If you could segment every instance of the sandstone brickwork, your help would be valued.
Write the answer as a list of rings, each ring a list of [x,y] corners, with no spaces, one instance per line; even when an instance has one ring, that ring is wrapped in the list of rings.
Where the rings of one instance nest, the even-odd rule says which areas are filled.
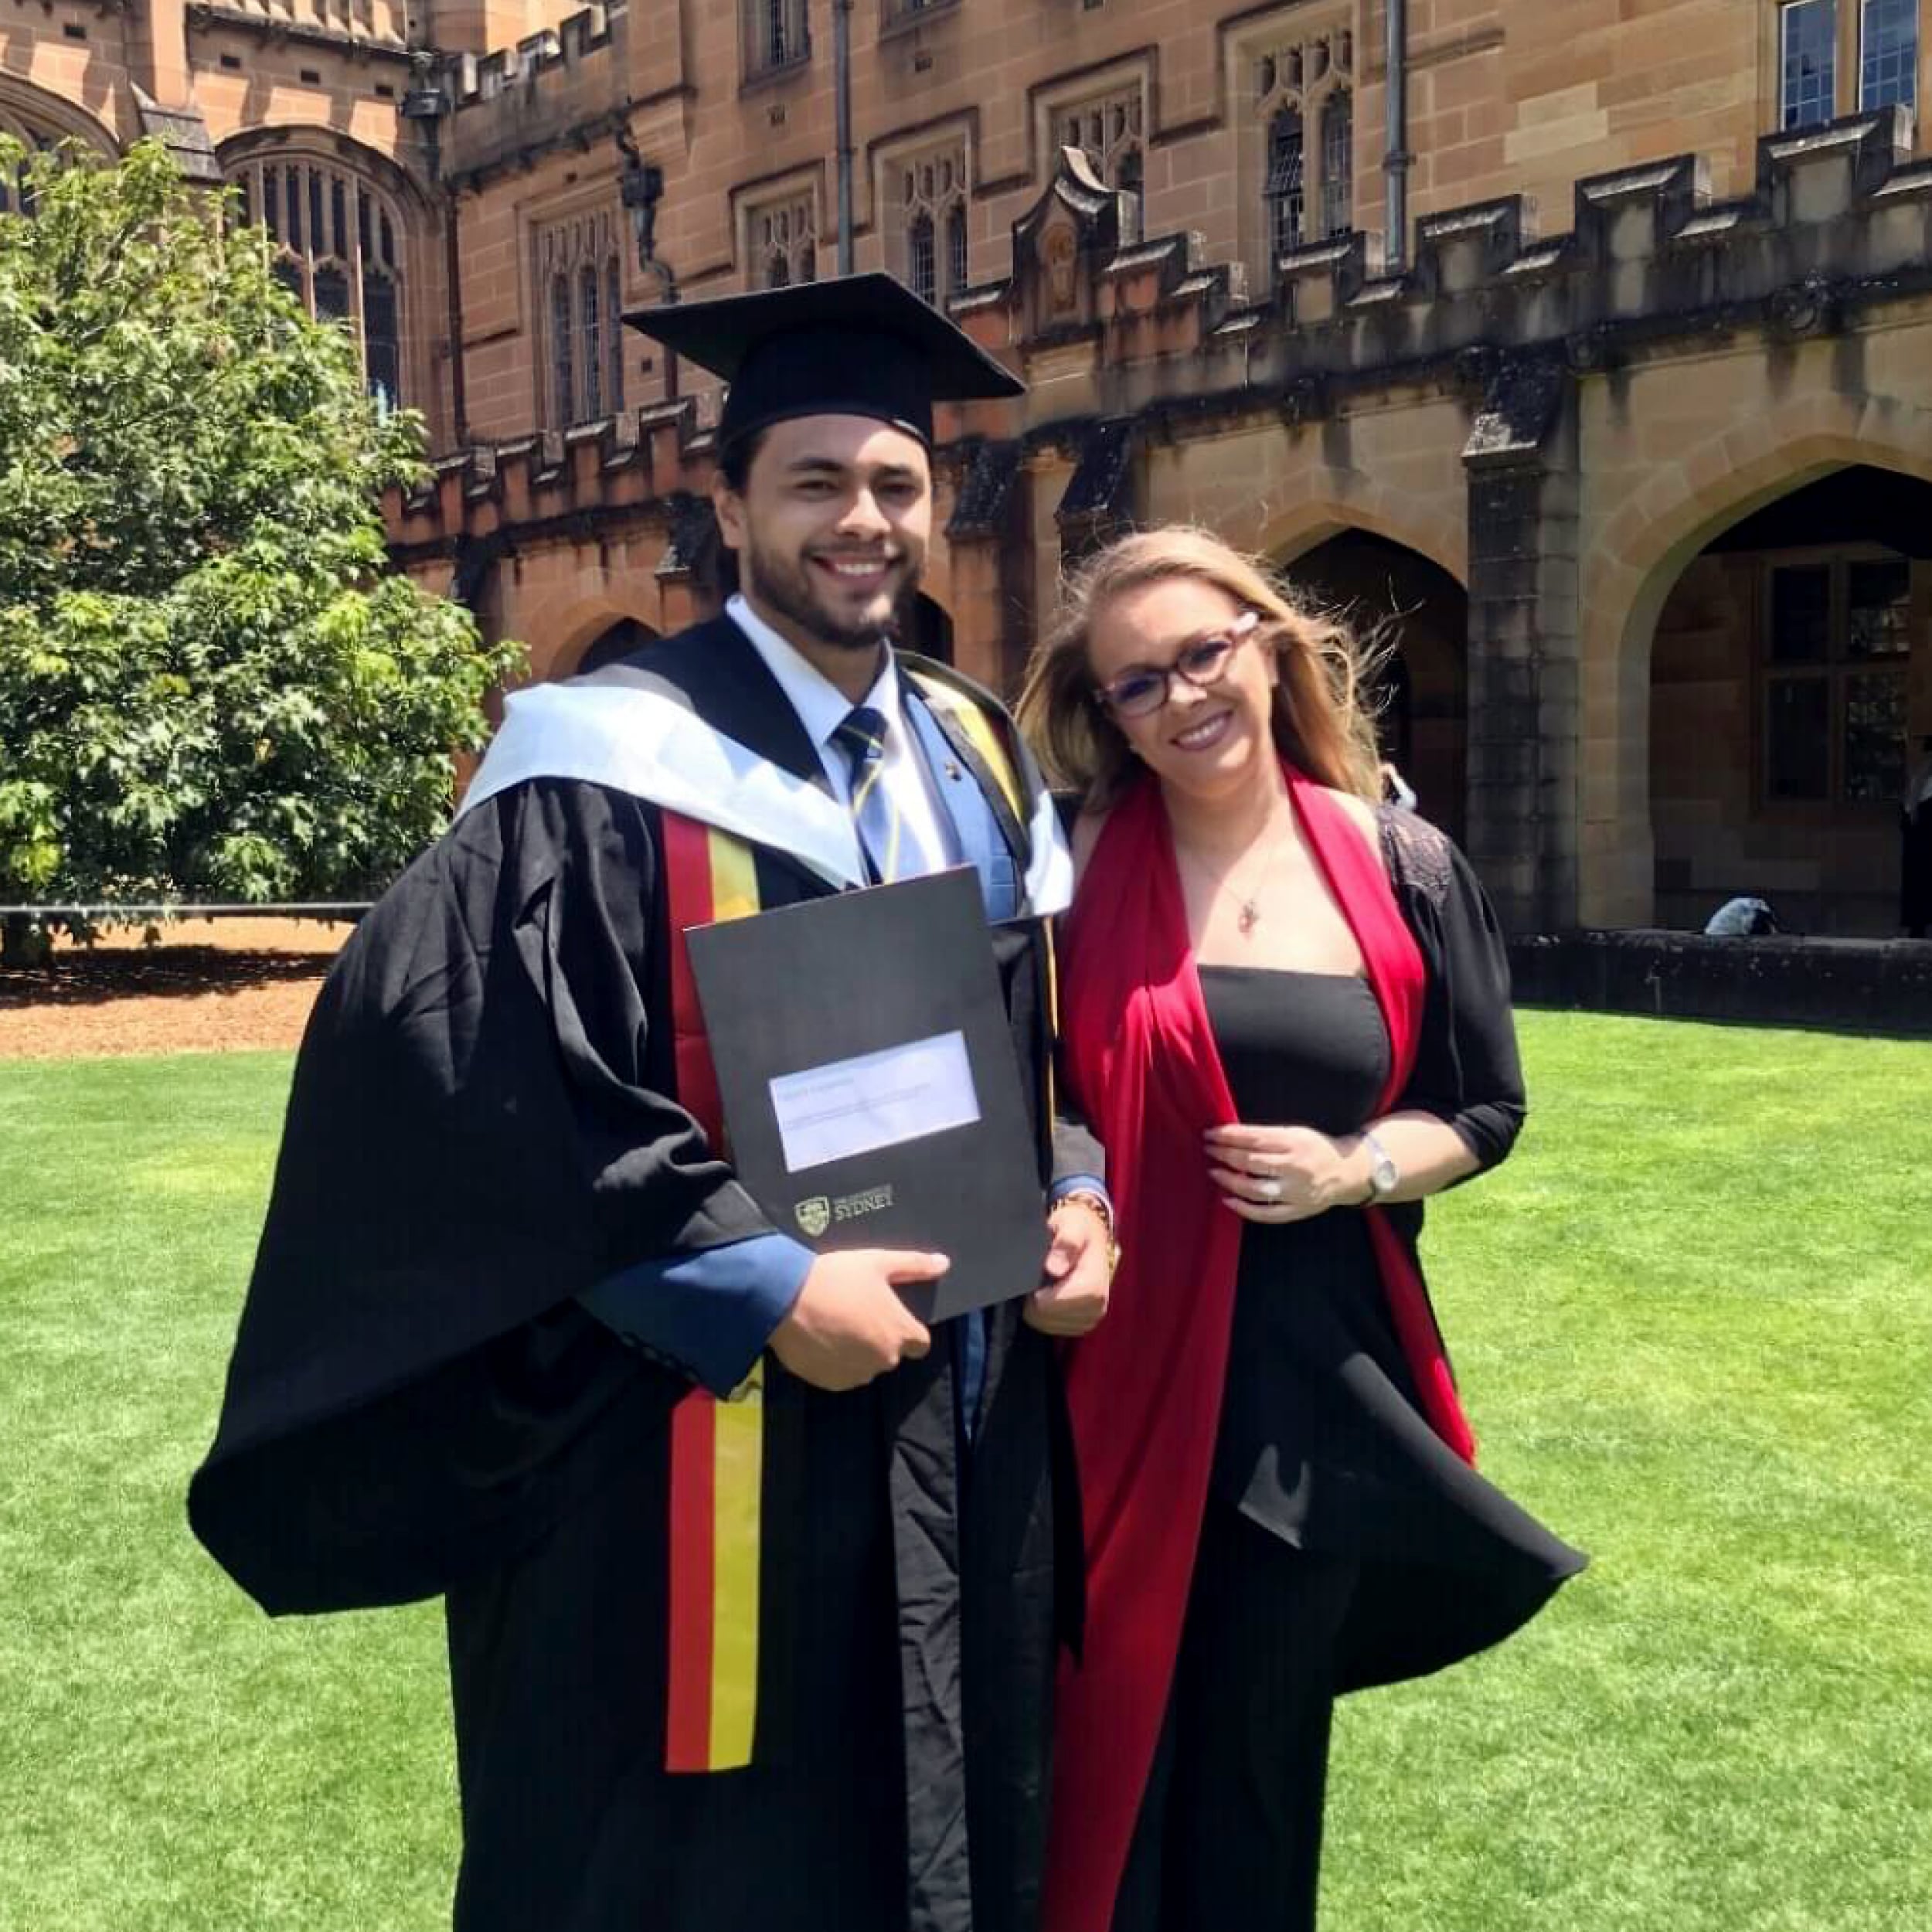
[[[1692,920],[1731,890],[1764,890],[1822,930],[1885,930],[1893,832],[1859,719],[1932,733],[1932,596],[1916,548],[1908,655],[1834,672],[1828,797],[1784,798],[1768,777],[1766,575],[1801,551],[1710,551],[1766,504],[1851,466],[1932,487],[1932,162],[1910,111],[1861,107],[1855,12],[1843,0],[1831,121],[1782,133],[1778,7],[1763,0],[1629,0],[1590,9],[1529,0],[1410,0],[1405,146],[1390,155],[1386,9],[1369,0],[1204,7],[1175,0],[852,0],[850,255],[912,281],[1029,380],[1026,402],[949,413],[940,429],[940,523],[927,621],[964,667],[999,683],[1015,678],[1070,557],[1135,522],[1203,522],[1375,616],[1378,584],[1408,611],[1403,731],[1513,924],[1524,929]],[[151,129],[258,196],[277,165],[363,184],[401,228],[393,263],[363,265],[398,284],[400,400],[423,411],[438,459],[434,482],[391,515],[399,558],[530,645],[536,675],[566,673],[619,624],[668,630],[708,604],[711,388],[613,322],[617,308],[834,272],[841,247],[832,0],[564,8],[540,0],[171,0],[128,10],[0,0],[0,127],[112,151]],[[334,287],[308,230],[294,249],[307,287]],[[1853,530],[1834,556],[1893,554]],[[1408,221],[1389,234],[1390,181],[1400,177]]]

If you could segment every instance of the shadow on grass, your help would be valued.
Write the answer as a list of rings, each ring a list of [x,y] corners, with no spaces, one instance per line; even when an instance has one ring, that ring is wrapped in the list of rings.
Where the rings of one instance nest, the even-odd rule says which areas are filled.
[[[255,988],[321,980],[332,963],[333,954],[281,950],[226,950],[210,945],[163,946],[147,951],[62,951],[49,965],[31,968],[0,967],[0,1012],[32,1007],[86,1008],[128,998],[186,998],[210,993],[238,993]]]

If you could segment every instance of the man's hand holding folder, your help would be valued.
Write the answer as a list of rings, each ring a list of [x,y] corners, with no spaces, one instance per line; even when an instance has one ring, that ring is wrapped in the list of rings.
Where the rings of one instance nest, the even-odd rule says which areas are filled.
[[[770,1346],[787,1370],[820,1389],[837,1393],[857,1389],[908,1359],[921,1359],[930,1351],[930,1333],[912,1312],[898,1290],[901,1285],[937,1281],[951,1265],[946,1256],[891,1250],[865,1249],[821,1253],[811,1268],[790,1314],[773,1333]]]
[[[976,880],[963,869],[690,930],[687,940],[707,1023],[734,1165],[777,1226],[794,1230],[818,1251],[793,1309],[772,1339],[784,1367],[822,1389],[851,1389],[930,1350],[929,1324],[1025,1296],[1029,1322],[1051,1335],[1083,1334],[1105,1311],[1110,1242],[1103,1217],[1073,1199],[1046,1212],[1036,1126],[1027,1113]]]

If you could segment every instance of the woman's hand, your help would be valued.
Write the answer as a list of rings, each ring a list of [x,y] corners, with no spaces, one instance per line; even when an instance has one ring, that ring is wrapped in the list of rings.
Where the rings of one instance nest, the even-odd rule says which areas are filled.
[[[1308,1127],[1233,1124],[1207,1130],[1203,1138],[1212,1179],[1222,1189],[1225,1204],[1245,1220],[1278,1225],[1311,1218],[1338,1205],[1358,1205],[1370,1192],[1368,1158],[1358,1135],[1338,1140]]]

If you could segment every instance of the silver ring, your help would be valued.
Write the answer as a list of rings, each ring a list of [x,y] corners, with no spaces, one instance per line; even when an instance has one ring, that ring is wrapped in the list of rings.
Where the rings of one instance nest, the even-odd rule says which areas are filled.
[[[1265,1201],[1271,1204],[1279,1202],[1284,1196],[1284,1184],[1278,1179],[1265,1179],[1256,1183],[1256,1190]]]

